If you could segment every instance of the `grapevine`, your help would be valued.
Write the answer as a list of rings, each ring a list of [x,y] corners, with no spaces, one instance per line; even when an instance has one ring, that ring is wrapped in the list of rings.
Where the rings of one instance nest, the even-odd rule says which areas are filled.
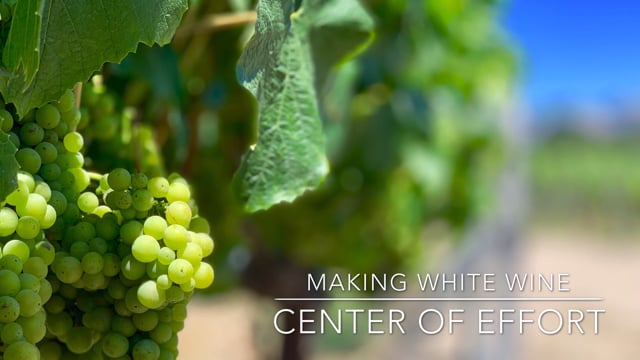
[[[122,167],[105,174],[91,173],[84,168],[84,136],[76,130],[90,112],[75,108],[76,99],[69,89],[59,100],[40,107],[20,118],[6,105],[1,112],[1,126],[17,149],[15,157],[21,169],[18,174],[18,188],[8,196],[0,209],[0,232],[2,251],[0,262],[0,335],[3,359],[10,360],[93,358],[172,359],[177,357],[177,334],[184,325],[187,304],[195,289],[207,288],[214,281],[213,267],[201,260],[212,253],[214,248],[207,221],[197,215],[189,184],[179,175],[149,178],[143,173],[131,173]],[[113,109],[108,105],[96,122],[112,116]],[[89,104],[105,104],[104,100]]]

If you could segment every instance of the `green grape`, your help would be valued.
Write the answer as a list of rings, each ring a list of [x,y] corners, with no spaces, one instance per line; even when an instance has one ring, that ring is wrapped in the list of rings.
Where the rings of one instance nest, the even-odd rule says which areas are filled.
[[[127,279],[131,280],[135,280],[139,279],[144,276],[146,272],[146,268],[145,264],[135,259],[132,255],[128,255],[122,259],[121,266],[121,274]]]
[[[43,219],[46,213],[47,202],[44,197],[38,194],[33,193],[28,195],[26,201],[17,205],[16,210],[17,214],[22,217],[25,216],[31,216],[39,220]]]
[[[87,221],[82,221],[76,225],[73,229],[73,239],[76,241],[80,241],[88,243],[92,239],[96,236],[95,226]]]
[[[152,340],[159,344],[163,344],[170,340],[173,334],[171,326],[165,323],[158,323],[156,327],[150,331],[149,335]]]
[[[41,196],[48,202],[50,201],[52,193],[52,191],[50,187],[47,183],[42,181],[38,181],[35,186],[34,193],[39,195]]]
[[[14,296],[20,291],[21,287],[21,283],[20,279],[18,275],[12,271],[3,268],[0,272],[0,284],[3,286],[0,286],[0,296]]]
[[[41,303],[46,304],[50,299],[53,293],[53,290],[51,285],[48,280],[44,279],[40,279],[40,285],[38,293],[41,299]]]
[[[62,215],[64,220],[69,223],[74,223],[78,221],[81,217],[81,214],[79,209],[75,203],[67,203],[67,207]]]
[[[132,244],[137,237],[142,234],[143,228],[143,224],[135,220],[131,220],[123,224],[123,225],[120,229],[120,236],[122,241],[126,244]]]
[[[64,154],[67,156],[68,160],[67,160],[69,169],[70,168],[81,168],[84,164],[84,157],[82,153],[76,152],[78,153],[70,153]]]
[[[175,201],[168,206],[166,210],[166,219],[169,224],[178,224],[184,227],[188,227],[191,221],[192,213],[191,209],[187,203],[180,201]]]
[[[80,193],[88,187],[90,183],[90,178],[88,173],[84,169],[78,168],[71,168],[66,171],[71,172],[75,179],[73,187],[76,193]]]
[[[161,274],[155,279],[156,285],[160,290],[165,290],[169,289],[172,285],[172,283],[167,274]]]
[[[60,344],[55,341],[44,341],[37,344],[41,354],[40,360],[62,360],[62,348]]]
[[[142,173],[137,173],[132,176],[131,185],[132,189],[143,189],[147,187],[148,183],[148,179],[146,175]]]
[[[91,330],[87,328],[83,327],[72,327],[68,332],[66,338],[66,344],[69,351],[76,354],[83,354],[88,352],[93,344],[93,335]]]
[[[31,216],[22,216],[18,221],[16,229],[16,233],[22,238],[27,239],[31,239],[36,237],[40,231],[40,224],[36,218]]]
[[[54,106],[50,104],[47,104],[36,110],[35,117],[36,122],[44,129],[53,129],[57,127],[60,122],[60,113],[58,109]]]
[[[131,337],[135,334],[137,330],[131,318],[132,317],[124,317],[116,315],[113,318],[111,322],[111,329],[116,332],[121,334],[126,337]]]
[[[15,157],[21,169],[28,172],[33,174],[37,173],[40,168],[42,164],[42,161],[39,154],[34,149],[28,148],[22,148],[16,152]]]
[[[169,278],[176,284],[181,284],[185,283],[189,281],[193,275],[193,268],[192,264],[188,261],[183,259],[176,259],[169,264],[168,273]]]
[[[4,109],[0,109],[0,129],[6,133],[10,132],[14,124],[14,121],[12,116],[8,111]]]
[[[41,221],[40,225],[42,229],[48,229],[52,227],[55,223],[57,219],[57,215],[55,210],[51,205],[47,205],[45,215]]]
[[[155,311],[149,311],[139,314],[135,314],[132,316],[132,320],[137,329],[141,331],[148,332],[155,328],[159,322],[158,313]]]
[[[123,283],[117,280],[114,280],[110,281],[107,287],[107,291],[109,295],[110,296],[114,299],[118,300],[120,299],[124,299],[124,297],[126,293],[126,289],[127,289]]]
[[[3,343],[8,345],[23,339],[24,338],[23,331],[22,327],[17,323],[13,322],[14,323],[8,323],[3,325],[0,334],[0,339]]]
[[[35,151],[37,152],[41,159],[42,164],[49,164],[55,162],[58,156],[58,152],[56,148],[53,144],[46,142],[41,142],[35,147]]]
[[[160,347],[153,340],[147,339],[142,339],[133,346],[132,354],[133,360],[158,360],[160,353]]]
[[[56,275],[59,280],[64,283],[69,284],[73,283],[77,281],[81,278],[83,272],[81,264],[79,260],[74,257],[70,256],[65,256],[59,260],[55,259],[52,265],[52,269]]]
[[[191,219],[191,221],[189,227],[190,230],[197,233],[202,233],[209,234],[210,232],[210,226],[208,222],[205,218],[199,217],[195,217]]]
[[[26,290],[24,289],[31,290],[37,292],[39,292],[40,288],[40,279],[34,275],[32,274],[27,273],[23,273],[18,275],[20,280],[20,286],[22,290]]]
[[[148,311],[148,308],[142,304],[138,297],[137,292],[138,292],[136,288],[130,288],[126,293],[124,301],[127,309],[133,314],[142,313]]]
[[[94,237],[96,238],[91,239],[88,244],[89,246],[89,250],[92,251],[96,252],[102,255],[106,253],[108,249],[108,245],[106,241],[102,238],[98,237]]]
[[[191,197],[189,186],[184,183],[178,182],[173,182],[169,187],[166,197],[170,204],[176,201],[181,201],[186,203]]]
[[[80,210],[86,213],[90,213],[94,211],[99,205],[99,200],[97,196],[93,193],[89,192],[85,192],[80,194],[77,201],[77,205]]]
[[[211,265],[205,262],[202,262],[197,266],[192,278],[193,282],[190,286],[192,285],[198,289],[204,289],[208,287],[213,283],[214,279],[214,271]]]
[[[124,336],[116,332],[108,332],[104,337],[101,343],[103,353],[111,358],[118,358],[125,355],[129,348],[129,343],[128,339]]]
[[[35,246],[32,255],[40,257],[46,265],[51,265],[56,253],[52,243],[46,241],[39,241]]]
[[[65,113],[70,111],[74,108],[75,102],[75,97],[72,91],[73,90],[67,89],[62,95],[56,104],[58,109],[61,113]]]
[[[103,273],[105,276],[112,277],[116,275],[120,272],[120,258],[115,254],[106,253],[103,258]]]
[[[96,231],[96,235],[106,241],[112,242],[118,237],[119,233],[119,228],[118,221],[117,217],[105,216],[97,221],[95,225]]]
[[[131,247],[132,253],[135,259],[141,262],[146,263],[153,261],[157,258],[158,252],[160,250],[160,246],[157,240],[151,236],[147,235],[139,235],[133,243]]]
[[[176,257],[175,251],[168,247],[162,247],[158,252],[158,262],[159,262],[164,265],[169,265]]]
[[[93,274],[89,274],[85,273],[82,277],[82,281],[85,289],[95,291],[93,290],[104,289],[107,285],[107,280],[105,276],[101,273]]]
[[[199,245],[193,242],[188,242],[186,246],[178,250],[177,253],[178,258],[184,259],[188,261],[195,267],[200,264],[203,257],[203,252]]]
[[[19,317],[16,322],[21,325],[26,340],[34,344],[42,340],[46,334],[46,313],[42,308],[33,315],[29,317]]]
[[[14,297],[19,304],[20,308],[20,316],[27,317],[33,316],[37,312],[42,308],[41,299],[39,295],[36,291],[24,289],[19,291],[19,293]]]
[[[66,150],[70,152],[75,153],[79,152],[82,148],[84,144],[84,140],[81,134],[77,132],[70,132],[64,136],[63,143]]]
[[[48,331],[52,334],[58,337],[64,336],[70,331],[73,326],[73,320],[68,312],[62,311],[57,312],[53,312],[49,311],[49,307],[45,306],[48,310],[46,326]]]
[[[163,274],[166,274],[168,270],[168,266],[164,265],[157,261],[155,261],[147,263],[146,270],[147,275],[149,278],[154,280],[159,276]]]
[[[13,297],[7,296],[0,296],[0,323],[10,323],[16,321],[20,314],[20,306],[18,302]]]
[[[149,180],[147,187],[148,189],[155,198],[163,198],[167,195],[170,185],[166,178],[158,177],[154,177]]]
[[[21,259],[17,256],[12,254],[5,254],[0,260],[0,268],[3,269],[8,270],[16,274],[21,274],[23,267],[23,263]]]
[[[103,270],[104,264],[102,255],[96,252],[87,252],[82,258],[81,264],[84,272],[88,274],[95,274],[99,273]]]
[[[70,246],[69,251],[70,255],[79,260],[80,260],[90,251],[88,243],[80,241],[76,241]]]
[[[39,125],[35,123],[31,122],[23,125],[19,132],[20,139],[22,143],[28,146],[35,146],[43,141],[45,133],[44,129]]]
[[[45,130],[44,133],[43,141],[50,143],[54,145],[58,144],[59,142],[59,138],[56,132],[51,130]]]
[[[16,230],[17,225],[19,220],[17,215],[11,208],[5,207],[0,207],[0,237],[4,237],[13,234]]]
[[[34,256],[28,259],[24,264],[23,269],[24,273],[33,275],[39,279],[43,279],[47,276],[48,272],[48,266],[43,258]]]
[[[172,317],[173,321],[182,322],[186,319],[187,315],[187,309],[186,304],[182,303],[178,303],[172,306]]]
[[[158,240],[161,240],[167,227],[167,223],[164,218],[154,215],[147,218],[144,223],[143,230],[145,234],[153,237]]]
[[[56,180],[61,176],[62,172],[62,170],[58,164],[54,163],[50,164],[48,164],[42,165],[40,170],[39,173],[45,180],[51,182]]]
[[[127,190],[115,190],[107,193],[105,197],[105,201],[107,205],[114,209],[127,209],[131,207],[133,200],[131,193]]]
[[[178,250],[184,248],[189,240],[189,234],[187,230],[181,225],[174,224],[168,226],[164,232],[163,237],[164,244],[168,247],[174,250]]]
[[[4,352],[3,360],[40,360],[40,352],[36,346],[26,341],[17,341],[7,346]]]
[[[21,144],[20,143],[20,139],[18,135],[14,132],[9,132],[9,139],[13,145],[17,148],[20,148]]]
[[[33,192],[35,188],[35,184],[36,182],[33,175],[30,173],[21,170],[18,172],[18,176],[17,178],[19,183],[23,183],[26,184],[29,192]]]
[[[166,349],[161,348],[160,356],[159,356],[158,360],[175,360],[176,358],[176,356],[170,351]],[[44,358],[43,360],[45,360]]]
[[[185,294],[183,290],[178,286],[172,286],[168,289],[167,289],[165,293],[167,301],[170,303],[177,303],[183,301],[185,298]]]
[[[206,233],[191,233],[191,240],[201,248],[203,257],[206,257],[212,254],[215,246],[213,239]]]
[[[189,279],[189,280],[179,285],[181,290],[187,293],[193,292],[195,288],[195,280],[192,278]]]
[[[25,242],[18,240],[10,240],[3,246],[2,251],[4,256],[12,254],[16,256],[24,263],[29,259],[30,251],[28,246]]]
[[[95,330],[102,333],[106,332],[110,329],[113,312],[110,308],[106,307],[98,307],[94,309],[85,313],[82,318],[82,322],[85,327]]]
[[[125,169],[121,168],[117,168],[112,171],[108,174],[107,181],[109,186],[114,190],[124,190],[128,189],[131,183],[131,174]]]
[[[28,186],[25,182],[18,181],[18,188],[8,195],[6,199],[6,202],[11,205],[16,206],[19,204],[26,202],[28,196],[30,192]]]
[[[138,211],[144,212],[150,210],[153,206],[154,202],[154,198],[150,191],[145,189],[138,189],[133,192],[132,197],[132,204],[134,208]]]
[[[74,130],[74,129],[78,128],[79,124],[82,119],[82,111],[74,107],[69,111],[61,113],[61,120],[65,122],[70,130]]]

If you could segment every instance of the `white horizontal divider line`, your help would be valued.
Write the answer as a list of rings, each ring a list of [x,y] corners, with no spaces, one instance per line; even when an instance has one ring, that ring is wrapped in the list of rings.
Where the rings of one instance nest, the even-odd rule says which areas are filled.
[[[442,302],[446,301],[455,302],[498,302],[502,301],[507,302],[591,302],[597,302],[604,301],[604,298],[598,297],[523,297],[519,298],[515,297],[451,297],[447,298],[431,297],[397,297],[347,297],[325,298],[311,297],[309,298],[274,298],[275,301],[370,301],[400,302],[413,301],[423,301]]]

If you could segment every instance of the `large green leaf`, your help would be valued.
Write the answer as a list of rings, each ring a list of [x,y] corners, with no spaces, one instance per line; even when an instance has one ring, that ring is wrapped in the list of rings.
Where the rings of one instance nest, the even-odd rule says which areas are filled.
[[[10,140],[7,134],[0,130],[0,202],[4,201],[6,197],[18,187],[17,182],[17,173],[19,169],[19,165],[14,157],[17,150],[15,146]]]
[[[56,99],[67,89],[72,87],[76,82],[85,80],[106,62],[119,62],[130,52],[134,52],[140,42],[148,45],[168,43],[187,8],[188,0],[108,0],[22,0],[17,3],[8,40],[3,52],[3,62],[12,75],[5,81],[1,89],[6,101],[15,103],[19,114],[23,114],[30,109]]]
[[[259,107],[258,141],[246,155],[234,181],[247,211],[252,212],[265,209],[279,202],[290,202],[306,191],[317,187],[328,173],[329,167],[325,153],[324,136],[317,103],[315,61],[319,62],[324,71],[368,39],[373,25],[372,21],[356,0],[327,1],[313,0],[303,1],[299,9],[295,10],[295,0],[261,0],[258,6],[258,15],[254,35],[246,46],[238,65],[238,79],[257,99]],[[340,9],[352,12],[353,16],[340,15]],[[350,36],[343,36],[335,29],[341,29]],[[321,56],[315,47],[329,53]],[[334,20],[326,20],[323,16],[335,16]],[[363,36],[352,35],[353,31]]]

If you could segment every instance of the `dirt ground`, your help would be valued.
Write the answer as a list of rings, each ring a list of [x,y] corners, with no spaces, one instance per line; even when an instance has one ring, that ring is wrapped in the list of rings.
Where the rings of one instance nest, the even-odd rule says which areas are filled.
[[[640,347],[640,284],[637,280],[640,270],[640,238],[628,235],[620,237],[569,230],[534,230],[526,238],[520,251],[519,265],[522,269],[570,274],[570,296],[603,297],[603,302],[584,304],[565,303],[552,305],[557,310],[601,308],[607,311],[600,316],[599,334],[569,334],[546,335],[535,331],[524,335],[496,336],[441,335],[428,338],[416,334],[401,336],[369,336],[364,346],[342,351],[315,349],[312,360],[398,359],[542,359],[637,359]],[[276,337],[271,322],[273,309],[268,301],[260,300],[247,293],[239,292],[217,298],[192,302],[185,328],[180,335],[180,360],[224,359],[237,360],[272,359],[278,350],[280,338]]]

